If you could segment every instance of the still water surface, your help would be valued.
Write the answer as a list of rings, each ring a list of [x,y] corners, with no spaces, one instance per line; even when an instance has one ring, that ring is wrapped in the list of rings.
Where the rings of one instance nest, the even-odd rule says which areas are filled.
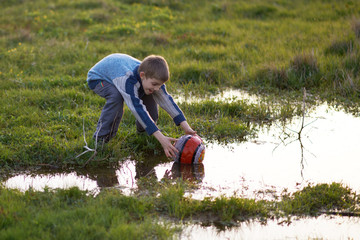
[[[183,240],[193,240],[204,239],[208,240],[219,239],[239,239],[243,240],[266,239],[293,239],[299,240],[320,239],[333,240],[360,239],[359,227],[360,225],[360,218],[355,218],[333,217],[327,216],[321,216],[317,218],[308,218],[295,221],[288,225],[286,224],[278,224],[278,221],[270,221],[265,225],[256,222],[242,223],[240,227],[228,229],[224,231],[220,231],[213,226],[205,227],[197,225],[192,225],[185,227],[180,237]]]
[[[108,168],[91,170],[80,170],[65,172],[49,172],[21,174],[10,178],[5,181],[5,186],[25,190],[31,187],[36,190],[41,190],[46,186],[53,188],[65,188],[76,186],[83,190],[99,192],[102,187],[117,187],[127,194],[137,187],[136,182],[137,177],[151,174],[155,175],[159,180],[165,177],[181,177],[185,179],[198,182],[199,188],[186,194],[198,199],[208,196],[216,197],[222,195],[230,196],[234,195],[260,199],[271,199],[286,189],[290,192],[298,190],[309,184],[339,182],[350,187],[356,192],[360,192],[360,119],[342,111],[332,109],[323,103],[305,118],[305,126],[299,140],[297,132],[301,127],[301,118],[296,118],[285,126],[274,124],[270,127],[263,127],[256,138],[246,142],[229,144],[224,146],[217,144],[208,144],[203,165],[195,166],[181,166],[171,162],[143,168],[130,159],[122,163],[118,169]],[[196,233],[210,234],[209,239],[222,239],[227,238],[228,234],[246,239],[258,236],[270,236],[266,239],[276,239],[284,237],[312,237],[332,239],[352,238],[356,239],[359,235],[346,235],[347,230],[339,229],[349,229],[353,232],[360,233],[360,225],[358,219],[354,218],[328,217],[321,217],[317,219],[303,219],[284,227],[279,225],[275,222],[270,222],[264,226],[259,223],[244,224],[239,228],[228,230],[218,233],[215,227],[204,228],[194,225],[187,228],[185,232],[190,232],[195,235],[182,236],[183,239],[196,239]],[[329,230],[339,232],[339,238],[332,238],[327,235],[334,236]],[[319,228],[315,231],[310,229],[317,225],[335,226]],[[272,237],[267,234],[276,230],[276,236]]]

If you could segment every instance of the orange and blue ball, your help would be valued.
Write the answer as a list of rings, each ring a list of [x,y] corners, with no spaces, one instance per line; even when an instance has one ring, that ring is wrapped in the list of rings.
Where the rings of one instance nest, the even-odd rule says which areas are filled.
[[[179,138],[175,144],[175,146],[179,152],[177,153],[175,158],[174,159],[175,162],[179,162],[185,164],[198,164],[203,162],[205,154],[205,146],[203,143],[202,139],[197,135],[184,135]]]

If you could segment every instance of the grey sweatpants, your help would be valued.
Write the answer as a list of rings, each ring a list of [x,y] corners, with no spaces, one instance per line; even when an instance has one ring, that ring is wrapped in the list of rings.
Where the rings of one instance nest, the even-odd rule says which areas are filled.
[[[93,91],[100,96],[106,99],[106,102],[102,110],[99,120],[98,120],[96,132],[93,134],[95,139],[96,135],[100,138],[109,137],[109,139],[115,136],[118,130],[119,124],[122,118],[123,114],[124,99],[120,93],[115,86],[105,81],[100,82],[102,83],[97,84]],[[158,119],[158,106],[157,104],[151,95],[144,95],[141,99],[146,108],[155,123]],[[145,131],[141,124],[136,120],[137,131],[141,132]]]

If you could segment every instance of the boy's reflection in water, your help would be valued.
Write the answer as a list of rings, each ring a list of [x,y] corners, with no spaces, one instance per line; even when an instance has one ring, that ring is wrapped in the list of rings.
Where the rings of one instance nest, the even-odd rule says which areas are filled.
[[[174,180],[181,178],[185,181],[196,182],[201,182],[205,175],[204,167],[203,163],[194,165],[176,163],[176,162],[172,164],[172,168],[166,171],[163,178],[173,179]],[[83,169],[77,170],[77,174],[85,176],[97,182],[98,187],[102,188],[105,187],[111,187],[119,185],[118,177],[116,172],[119,168],[113,167],[104,168],[102,167],[97,168]],[[155,167],[160,164],[159,161],[151,161],[145,160],[143,161],[135,161],[135,179],[144,178],[142,177],[151,178],[157,178]]]
[[[119,184],[118,179],[116,174],[117,168],[113,167],[99,167],[97,168],[78,169],[77,171],[76,171],[79,176],[81,175],[86,177],[97,182],[97,186],[101,188],[106,187],[111,187],[115,186]]]
[[[145,160],[143,161],[136,161],[135,166],[136,176],[135,174],[135,179],[138,179],[142,177],[156,177],[156,174],[155,167],[160,164],[159,163],[158,161]]]

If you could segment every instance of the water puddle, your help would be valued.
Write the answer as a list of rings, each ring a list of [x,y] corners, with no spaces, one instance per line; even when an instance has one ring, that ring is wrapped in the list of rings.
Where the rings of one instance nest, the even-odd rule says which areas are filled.
[[[258,95],[248,93],[247,91],[235,89],[227,89],[215,95],[205,96],[200,97],[196,96],[188,95],[190,96],[184,96],[183,94],[177,95],[179,96],[174,97],[175,101],[180,103],[186,101],[187,103],[192,102],[200,102],[205,100],[224,101],[230,102],[240,100],[244,100],[250,103],[256,103],[260,101],[262,99],[257,96]]]
[[[180,239],[184,240],[201,239],[272,239],[341,239],[358,239],[360,227],[360,219],[352,217],[344,218],[345,217],[323,216],[316,218],[307,218],[294,221],[290,224],[282,224],[278,221],[268,221],[266,225],[256,222],[242,223],[240,227],[222,230],[212,226],[207,227],[198,225],[192,225],[185,227],[183,232],[181,234]]]
[[[152,166],[151,164],[143,166],[135,161],[130,159],[120,164],[119,168],[86,169],[63,172],[50,171],[17,175],[5,181],[5,186],[25,190],[31,187],[36,190],[40,190],[47,186],[51,188],[62,188],[77,186],[83,190],[95,191],[103,187],[117,187],[129,191],[136,187],[136,177],[145,176],[152,172],[160,180],[165,177],[177,177],[181,176],[185,179],[199,181],[199,189],[191,193],[192,197],[200,199],[206,196],[232,195],[236,192],[238,196],[251,197],[259,197],[265,192],[282,191],[285,187],[290,191],[294,191],[310,183],[321,183],[340,182],[350,187],[355,191],[360,191],[360,163],[359,159],[360,153],[359,137],[360,133],[360,119],[341,111],[332,110],[325,104],[319,106],[311,115],[305,119],[305,124],[311,123],[304,128],[300,140],[295,132],[301,128],[301,119],[295,119],[284,127],[277,125],[261,129],[257,137],[249,142],[229,144],[225,146],[214,144],[208,144],[203,165],[195,166],[178,165],[171,162]]]
[[[261,196],[266,192],[280,191],[285,188],[292,192],[308,184],[340,182],[350,187],[356,191],[360,191],[360,163],[359,159],[360,153],[359,137],[360,131],[360,118],[356,118],[341,111],[332,110],[325,104],[318,107],[311,116],[306,118],[300,140],[297,133],[301,127],[301,118],[295,119],[284,127],[277,125],[268,128],[263,128],[256,139],[249,142],[229,144],[227,148],[216,145],[210,145],[207,150],[205,160],[205,177],[201,186],[215,189],[214,193],[231,194],[236,191],[239,195],[250,197],[257,194]],[[200,190],[196,195],[212,195],[209,191]]]
[[[26,173],[11,177],[3,182],[6,187],[19,189],[24,191],[30,188],[41,190],[46,187],[55,188],[65,188],[76,186],[83,190],[88,190],[96,193],[105,187],[115,187],[129,195],[137,186],[137,177],[155,175],[159,181],[164,178],[181,178],[196,182],[199,187],[186,194],[197,199],[202,199],[206,197],[216,197],[221,195],[247,197],[261,199],[272,199],[286,189],[291,192],[301,189],[309,184],[340,182],[357,192],[360,192],[360,147],[359,143],[360,129],[360,119],[342,111],[329,108],[326,104],[322,104],[305,118],[305,126],[299,139],[297,133],[301,127],[302,118],[296,118],[284,127],[274,123],[271,127],[263,127],[256,138],[248,142],[240,143],[234,143],[224,146],[212,143],[208,144],[203,165],[193,166],[186,166],[167,162],[156,165],[142,165],[133,160],[129,159],[121,163],[116,169],[112,168],[72,170],[68,172],[59,172],[53,171]],[[268,222],[265,226],[255,222],[219,233],[214,227],[203,227],[195,225],[186,228],[192,235],[188,238],[184,235],[181,239],[197,239],[196,234],[209,235],[209,238],[221,239],[228,238],[255,239],[261,236],[275,236],[268,239],[313,237],[319,238],[342,239],[356,235],[347,235],[347,231],[360,232],[359,218],[325,217],[313,218],[296,221],[288,226],[278,225],[276,221]],[[333,232],[340,228],[345,230]]]
[[[10,178],[5,181],[5,186],[11,188],[17,188],[24,191],[30,187],[36,190],[41,190],[46,186],[53,188],[65,188],[77,185],[81,190],[98,191],[104,187],[116,187],[127,193],[137,187],[136,182],[137,178],[153,174],[159,179],[181,177],[187,180],[198,182],[199,188],[191,192],[192,197],[198,199],[223,195],[231,196],[235,194],[242,197],[271,198],[274,194],[278,194],[286,188],[290,192],[298,190],[309,184],[340,182],[356,191],[360,191],[360,163],[359,159],[360,153],[359,141],[360,131],[360,119],[340,111],[331,110],[325,104],[319,106],[311,115],[305,119],[305,124],[311,123],[303,129],[300,140],[295,132],[301,128],[301,119],[295,119],[284,127],[277,125],[261,129],[257,137],[249,142],[229,144],[225,146],[211,143],[207,145],[204,164],[196,166],[179,165],[169,162],[158,164],[152,164],[150,160],[145,164],[129,159],[121,163],[118,168],[85,169],[65,171],[41,171],[21,174]]]

